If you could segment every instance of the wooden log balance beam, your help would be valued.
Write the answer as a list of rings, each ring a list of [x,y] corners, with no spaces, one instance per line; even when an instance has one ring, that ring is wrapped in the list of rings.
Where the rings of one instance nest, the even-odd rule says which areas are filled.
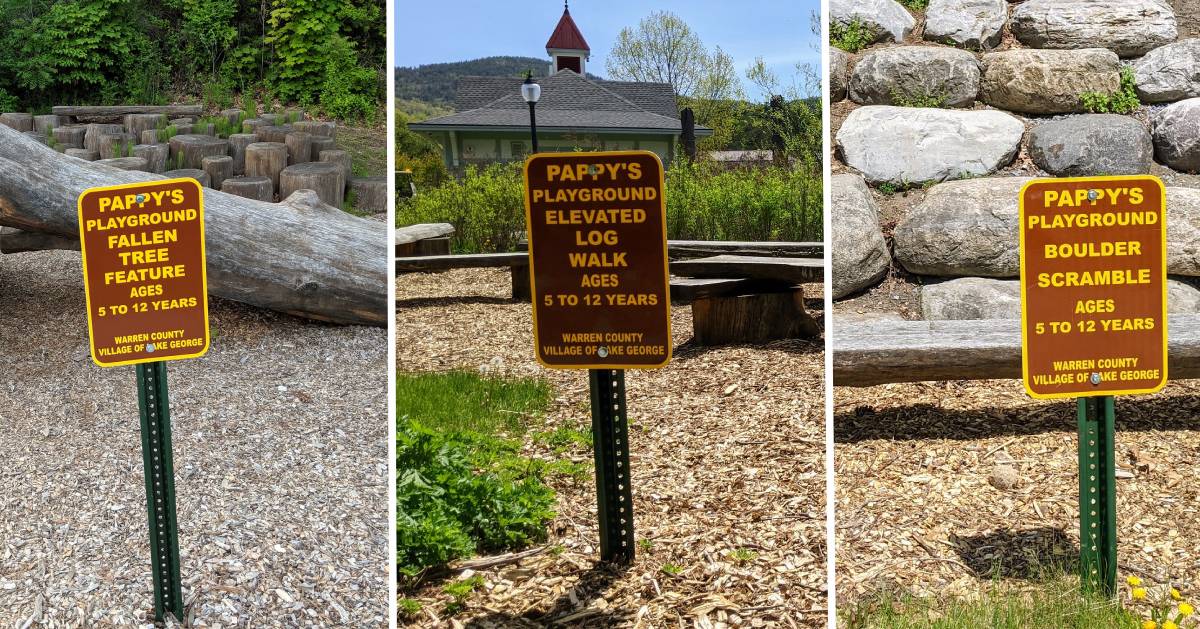
[[[303,190],[279,203],[267,203],[205,189],[204,201],[209,294],[257,306],[313,319],[342,323],[386,326],[389,319],[387,304],[387,229],[384,224],[354,216],[320,202],[315,193]],[[164,176],[144,172],[120,170],[62,155],[11,128],[0,126],[0,225],[78,239],[77,198],[87,188],[163,180]]]
[[[868,387],[882,384],[950,380],[1015,379],[1022,378],[1020,320],[898,321],[881,321],[839,326],[835,315],[828,351],[832,352],[834,386]],[[1173,379],[1200,378],[1200,315],[1170,315],[1168,319],[1168,378]]]

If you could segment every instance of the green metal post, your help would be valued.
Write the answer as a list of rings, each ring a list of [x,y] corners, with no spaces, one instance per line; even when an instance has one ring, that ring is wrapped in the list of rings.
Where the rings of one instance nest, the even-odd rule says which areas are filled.
[[[1078,410],[1080,503],[1080,559],[1081,581],[1085,589],[1102,592],[1108,597],[1115,596],[1117,564],[1115,453],[1115,410],[1113,396],[1095,396],[1078,399]]]
[[[624,371],[591,369],[589,373],[592,413],[592,423],[599,523],[601,560],[632,564],[635,554],[632,495],[630,486],[628,440]]]
[[[163,621],[167,612],[172,613],[178,621],[183,621],[183,603],[181,590],[179,550],[177,530],[176,505],[166,367],[164,361],[136,364],[141,420],[141,432],[148,519],[150,535],[151,558],[156,620]]]

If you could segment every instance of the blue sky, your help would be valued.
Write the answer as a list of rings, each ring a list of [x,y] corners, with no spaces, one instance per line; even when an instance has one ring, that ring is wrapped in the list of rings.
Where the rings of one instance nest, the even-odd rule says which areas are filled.
[[[798,60],[819,64],[819,54],[811,47],[818,40],[809,31],[809,13],[820,8],[820,0],[744,0],[706,1],[664,0],[648,3],[643,0],[571,0],[571,14],[592,49],[587,71],[606,77],[605,59],[619,32],[624,27],[635,27],[642,18],[657,10],[670,11],[684,20],[710,49],[718,45],[733,58],[749,97],[757,100],[761,95],[744,78],[743,70],[759,55],[787,83]],[[456,61],[496,55],[529,56],[548,59],[544,46],[562,13],[562,0],[507,0],[483,2],[418,2],[398,0],[396,6],[397,26],[394,31],[397,66],[407,66]]]

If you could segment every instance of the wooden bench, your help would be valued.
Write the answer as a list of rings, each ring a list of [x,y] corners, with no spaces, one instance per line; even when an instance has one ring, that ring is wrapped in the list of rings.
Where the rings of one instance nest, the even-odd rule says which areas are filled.
[[[450,255],[450,240],[455,230],[451,224],[445,223],[431,223],[427,224],[417,224],[395,229],[395,257]]]
[[[906,321],[884,321],[839,325],[835,314],[828,351],[833,352],[833,376],[835,386],[863,387],[891,383],[949,380],[1009,379],[1022,378],[1020,320]],[[1200,315],[1170,315],[1168,321],[1168,377],[1172,379],[1200,378]]]
[[[730,260],[715,258],[740,258],[736,256],[719,256],[707,259],[671,263],[670,270],[681,277],[670,280],[671,300],[676,303],[692,305],[694,337],[697,343],[708,345],[738,342],[763,342],[773,340],[815,336],[820,328],[805,309],[803,290],[798,284],[820,278],[821,261],[807,259],[753,258]],[[455,268],[495,268],[506,267],[510,268],[513,299],[531,300],[527,252],[486,254],[425,256],[395,258],[396,273],[437,271]],[[693,277],[697,275],[733,275],[728,277]],[[803,264],[784,263],[779,260],[799,261]]]

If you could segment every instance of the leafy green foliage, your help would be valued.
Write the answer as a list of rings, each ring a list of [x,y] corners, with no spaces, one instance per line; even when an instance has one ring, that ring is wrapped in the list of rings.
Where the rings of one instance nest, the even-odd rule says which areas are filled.
[[[298,100],[307,95],[312,96],[320,91],[329,59],[329,49],[339,46],[337,28],[340,3],[336,0],[279,0],[273,4],[268,21],[270,29],[265,42],[273,45],[277,58],[271,67],[270,83],[274,91],[282,100]]]
[[[426,428],[413,419],[401,417],[397,433],[397,560],[399,573],[415,582],[426,569],[478,552],[491,552],[519,548],[545,539],[547,522],[553,517],[554,492],[542,482],[540,470],[519,457],[519,445],[475,433],[458,432],[444,433]]]
[[[875,30],[856,18],[847,23],[836,21],[831,21],[829,27],[830,44],[849,53],[855,53],[870,45],[874,40],[876,35]]]
[[[401,598],[399,601],[399,613],[401,618],[414,618],[422,611],[422,604],[418,600],[407,598]]]
[[[927,93],[921,92],[907,93],[897,92],[893,91],[890,95],[892,105],[904,107],[925,108],[941,108],[946,104],[948,97],[945,93]]]
[[[452,615],[458,613],[465,608],[465,603],[470,594],[483,585],[482,575],[474,575],[465,579],[454,581],[445,585],[443,591],[451,596],[452,600],[445,606],[445,613]]]
[[[1122,66],[1120,72],[1120,86],[1116,93],[1109,93],[1092,91],[1081,93],[1081,102],[1085,109],[1093,113],[1108,113],[1127,114],[1136,110],[1141,104],[1136,92],[1136,81],[1131,66]]]
[[[397,207],[397,224],[402,225],[430,222],[450,222],[456,229],[452,242],[455,250],[461,252],[490,252],[514,250],[525,223],[523,200],[521,166],[519,162],[493,164],[483,167],[468,166],[462,178],[451,178],[436,188],[421,187],[418,182],[419,192],[414,198],[401,200]]]
[[[334,38],[329,51],[325,71],[325,77],[320,94],[321,105],[326,114],[332,117],[344,120],[372,120],[375,115],[378,103],[382,101],[383,91],[379,73],[371,68],[362,67],[359,63],[353,47],[348,40],[339,36]]]
[[[911,10],[921,11],[926,9],[929,3],[929,0],[898,0],[900,4]]]

